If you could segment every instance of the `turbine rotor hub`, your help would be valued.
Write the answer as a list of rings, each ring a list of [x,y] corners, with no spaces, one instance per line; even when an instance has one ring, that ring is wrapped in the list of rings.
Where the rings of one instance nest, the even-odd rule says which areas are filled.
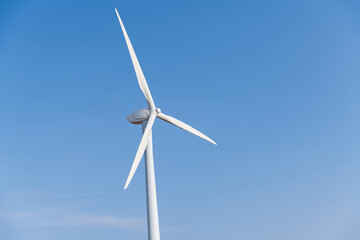
[[[157,116],[160,112],[161,114],[161,109],[159,108],[153,108],[155,109],[150,109],[150,112],[156,114]]]

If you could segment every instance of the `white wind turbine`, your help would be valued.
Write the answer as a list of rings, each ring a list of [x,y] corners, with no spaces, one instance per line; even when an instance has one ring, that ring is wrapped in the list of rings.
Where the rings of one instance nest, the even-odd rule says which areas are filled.
[[[147,212],[148,234],[148,240],[159,240],[160,238],[157,203],[155,179],[152,143],[152,127],[156,117],[183,129],[216,145],[214,141],[202,133],[181,121],[176,119],[161,112],[160,108],[156,108],[146,81],[127,33],[116,8],[115,9],[116,13],[122,29],[131,58],[135,70],[139,85],[147,101],[149,108],[136,111],[126,117],[130,123],[137,124],[142,124],[143,131],[143,135],[124,188],[125,190],[131,181],[136,170],[145,151],[146,186],[147,200]]]

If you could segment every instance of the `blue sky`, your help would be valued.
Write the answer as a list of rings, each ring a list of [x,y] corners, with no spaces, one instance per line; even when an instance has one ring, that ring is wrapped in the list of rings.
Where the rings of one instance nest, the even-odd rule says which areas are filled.
[[[162,121],[155,122],[153,135],[160,222],[162,239],[275,239],[354,240],[360,238],[360,195],[359,191],[360,177],[360,93],[360,4],[355,1],[162,1],[0,1],[0,239],[12,240],[71,239],[147,239],[146,222],[144,164],[140,165],[128,190],[124,191],[123,187],[141,137],[141,127],[129,124],[124,116],[147,105],[138,86],[129,55],[114,9],[118,9],[126,27],[156,103],[165,113],[178,118],[204,132],[218,143],[217,147]]]

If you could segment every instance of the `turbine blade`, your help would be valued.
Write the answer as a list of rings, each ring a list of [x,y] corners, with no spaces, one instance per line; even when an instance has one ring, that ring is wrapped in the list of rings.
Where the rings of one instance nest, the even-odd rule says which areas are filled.
[[[149,117],[147,125],[144,132],[134,160],[129,174],[125,185],[124,189],[127,189],[128,186],[131,181],[136,170],[140,162],[148,143],[151,130],[155,120],[156,116],[156,114],[152,113]]]
[[[126,42],[131,58],[136,74],[138,81],[140,87],[145,97],[150,108],[152,109],[156,108],[153,100],[148,86],[146,80],[139,63],[131,43],[125,28],[116,8],[115,9],[116,13],[122,29]]]
[[[216,145],[217,145],[214,141],[202,133],[190,126],[181,121],[174,118],[170,116],[166,115],[162,113],[160,113],[156,116],[163,120],[172,124],[189,132],[210,142]]]

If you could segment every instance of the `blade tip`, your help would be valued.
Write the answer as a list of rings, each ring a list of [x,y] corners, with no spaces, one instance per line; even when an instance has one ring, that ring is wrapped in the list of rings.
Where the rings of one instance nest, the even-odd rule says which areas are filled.
[[[115,8],[116,15],[117,15],[119,19],[120,17],[120,16],[117,10],[117,8]]]
[[[125,191],[128,187],[130,182],[128,178],[125,184],[124,189]]]
[[[217,146],[217,143],[211,139],[210,138],[206,139],[211,143]]]

